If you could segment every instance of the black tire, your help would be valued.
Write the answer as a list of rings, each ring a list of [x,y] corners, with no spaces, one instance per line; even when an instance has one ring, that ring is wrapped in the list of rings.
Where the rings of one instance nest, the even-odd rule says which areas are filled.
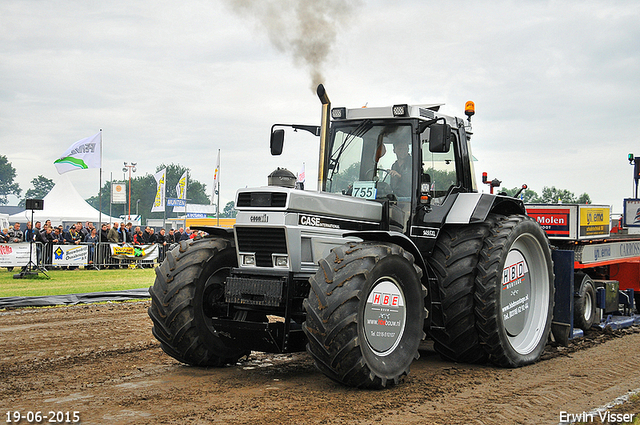
[[[575,327],[585,330],[589,330],[596,321],[596,291],[594,283],[590,276],[584,273],[579,272],[574,275],[574,287],[575,291],[574,304],[574,327]]]
[[[307,350],[313,358],[318,369],[330,378],[342,384],[354,387],[379,389],[397,384],[409,373],[410,363],[419,357],[418,350],[420,340],[424,338],[423,323],[426,317],[424,302],[426,290],[421,282],[422,270],[415,265],[413,256],[395,244],[379,242],[364,242],[360,243],[349,243],[333,249],[330,255],[319,262],[320,268],[310,280],[310,293],[304,304],[307,315],[303,328],[308,340]],[[376,307],[385,304],[389,307]]]
[[[208,237],[202,238],[198,237],[191,240],[181,241],[179,245],[167,253],[165,260],[156,270],[156,281],[149,291],[153,302],[147,311],[153,322],[153,335],[160,341],[162,349],[169,355],[181,362],[196,366],[220,366],[235,362],[247,352],[232,346],[228,340],[224,341],[211,325],[210,317],[221,315],[224,310],[224,281],[229,274],[231,268],[237,265],[234,241],[225,239]]]
[[[522,215],[501,216],[490,215],[488,221],[490,225],[490,234],[485,240],[478,264],[475,299],[476,307],[476,325],[483,345],[495,364],[505,367],[517,367],[532,363],[538,360],[544,350],[550,331],[554,299],[554,278],[551,254],[546,235],[537,222],[529,217]]]
[[[438,279],[438,294],[431,288],[432,301],[439,301],[442,318],[442,323],[437,324],[444,329],[433,328],[428,333],[434,341],[434,348],[443,358],[457,362],[476,363],[484,362],[489,359],[486,351],[482,348],[476,327],[474,300],[476,270],[479,253],[483,246],[483,241],[488,233],[488,225],[484,224],[457,226],[444,226],[440,232],[432,254],[428,261],[436,275]],[[434,321],[435,313],[430,316]]]

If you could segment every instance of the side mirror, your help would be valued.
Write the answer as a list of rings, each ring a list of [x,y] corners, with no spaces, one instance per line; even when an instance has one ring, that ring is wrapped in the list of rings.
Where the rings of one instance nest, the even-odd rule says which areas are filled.
[[[450,150],[451,138],[451,126],[447,124],[435,123],[428,128],[430,128],[429,147],[429,151],[433,153],[445,153]]]
[[[283,129],[274,130],[271,134],[270,141],[270,146],[271,154],[275,156],[281,154],[283,149],[284,139],[284,133],[285,133]]]

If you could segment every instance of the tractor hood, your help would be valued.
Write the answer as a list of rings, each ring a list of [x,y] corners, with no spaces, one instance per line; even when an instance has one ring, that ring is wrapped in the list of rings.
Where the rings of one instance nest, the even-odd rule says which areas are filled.
[[[329,217],[354,219],[378,223],[382,220],[383,207],[381,203],[355,198],[351,196],[322,192],[298,190],[283,187],[270,186],[257,188],[247,188],[238,190],[235,204],[237,211],[281,211],[305,213]]]

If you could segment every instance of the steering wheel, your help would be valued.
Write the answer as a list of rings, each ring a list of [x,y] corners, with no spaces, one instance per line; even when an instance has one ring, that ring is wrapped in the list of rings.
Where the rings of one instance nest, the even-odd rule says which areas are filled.
[[[389,169],[380,168],[376,167],[374,170],[374,168],[368,170],[366,174],[367,176],[372,175],[372,180],[376,181],[383,182],[388,178],[391,170]],[[384,173],[382,177],[383,178],[377,178],[378,174],[378,172],[382,172]],[[375,173],[374,172],[375,169]]]

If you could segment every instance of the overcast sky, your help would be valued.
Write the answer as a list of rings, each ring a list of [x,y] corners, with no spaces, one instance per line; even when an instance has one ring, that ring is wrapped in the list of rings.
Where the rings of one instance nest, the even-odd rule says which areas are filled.
[[[385,1],[285,0],[135,1],[0,1],[0,151],[17,169],[17,181],[25,193],[36,175],[58,179],[53,163],[73,142],[103,130],[103,181],[123,177],[122,162],[138,162],[136,175],[153,174],[160,163],[178,163],[191,169],[191,176],[211,188],[217,150],[221,149],[221,206],[233,199],[238,187],[267,185],[267,175],[280,165],[296,173],[305,161],[308,189],[317,186],[317,137],[287,132],[284,155],[272,158],[268,152],[270,126],[274,123],[319,124],[320,103],[311,88],[318,79],[324,83],[333,106],[381,106],[399,103],[444,103],[443,112],[462,117],[466,100],[476,102],[472,143],[478,177],[484,171],[510,189],[525,183],[540,194],[544,186],[555,186],[579,194],[587,192],[594,203],[612,205],[615,212],[622,211],[622,199],[633,195],[632,169],[627,160],[627,153],[640,154],[640,1],[625,1]],[[84,198],[97,194],[100,179],[96,169],[66,173]]]

